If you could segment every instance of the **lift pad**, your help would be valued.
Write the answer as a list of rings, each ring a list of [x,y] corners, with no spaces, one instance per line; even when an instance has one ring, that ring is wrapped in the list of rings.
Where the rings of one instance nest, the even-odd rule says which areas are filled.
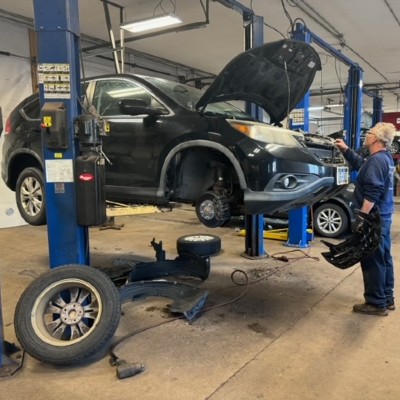
[[[286,241],[288,240],[288,228],[284,228],[280,229],[274,229],[268,230],[263,232],[263,235],[264,239],[272,239]],[[313,241],[313,230],[311,229],[307,229],[307,237],[309,241]],[[240,230],[239,233],[240,236],[245,236],[245,230]]]
[[[104,271],[113,280],[118,280],[125,279],[129,282],[148,280],[162,278],[168,276],[189,276],[198,278],[204,281],[208,278],[210,270],[210,260],[208,256],[202,256],[192,253],[180,253],[175,259],[171,260],[166,259],[166,254],[162,247],[162,242],[156,243],[154,237],[151,243],[156,252],[156,261],[148,262],[137,262],[133,260],[121,259],[117,259],[113,261],[113,270]]]
[[[129,260],[119,259],[114,260],[113,265],[116,267],[121,267],[123,268],[127,266],[131,267],[128,280],[132,282],[146,280],[156,279],[168,276],[175,276],[180,275],[185,276],[189,276],[201,279],[203,281],[207,279],[210,271],[210,263],[208,257],[201,257],[194,254],[181,254],[173,260],[160,260],[152,262],[137,262]]]
[[[273,239],[285,241],[288,239],[288,230],[287,228],[283,228],[281,229],[277,229],[265,231],[263,233],[263,238],[266,239]],[[245,236],[246,232],[247,231],[243,229],[239,231],[239,235],[241,236]]]
[[[171,312],[176,313],[182,313],[188,320],[192,320],[199,312],[203,307],[208,296],[208,291],[200,289],[194,286],[173,281],[161,280],[157,279],[169,276],[190,276],[203,280],[207,279],[210,271],[210,262],[209,257],[200,256],[193,253],[181,253],[173,260],[167,260],[165,252],[162,247],[162,242],[157,243],[153,237],[151,244],[156,252],[156,261],[152,262],[136,262],[131,260],[117,259],[113,262],[114,269],[106,272],[112,280],[116,281],[122,278],[126,283],[120,288],[121,302],[131,301],[148,297],[159,296],[173,299],[174,301],[169,307]]]

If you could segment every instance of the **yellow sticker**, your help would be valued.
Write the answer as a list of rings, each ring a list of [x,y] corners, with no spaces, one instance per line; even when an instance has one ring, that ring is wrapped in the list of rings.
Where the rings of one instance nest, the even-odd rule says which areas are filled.
[[[61,153],[54,153],[54,158],[57,159],[62,159],[63,158],[63,154]]]
[[[44,116],[43,119],[43,124],[47,127],[51,127],[52,125],[52,117],[50,116]]]

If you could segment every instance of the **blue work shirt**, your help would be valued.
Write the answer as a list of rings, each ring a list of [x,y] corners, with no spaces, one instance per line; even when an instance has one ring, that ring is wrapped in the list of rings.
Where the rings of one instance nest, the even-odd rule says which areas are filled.
[[[382,218],[390,218],[393,212],[393,188],[394,164],[391,154],[387,151],[379,151],[364,158],[349,148],[343,154],[353,169],[358,170],[358,175],[355,182],[355,188],[353,197],[355,208],[360,210],[364,199],[373,203],[378,207]]]

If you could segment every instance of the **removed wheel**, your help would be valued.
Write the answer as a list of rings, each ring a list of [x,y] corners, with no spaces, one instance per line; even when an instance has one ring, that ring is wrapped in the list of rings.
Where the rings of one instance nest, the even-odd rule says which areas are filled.
[[[19,176],[16,183],[16,200],[17,206],[22,217],[29,225],[44,225],[46,222],[45,199],[45,190],[43,172],[36,168],[25,168]]]
[[[316,208],[313,215],[314,219],[314,228],[316,233],[320,236],[331,238],[334,238],[339,236],[346,232],[349,228],[349,218],[344,210],[339,206],[335,204],[331,203],[325,203]]]
[[[17,305],[14,320],[16,335],[22,347],[33,357],[43,362],[58,365],[69,365],[81,362],[90,357],[106,346],[114,334],[118,326],[121,312],[120,296],[114,284],[104,273],[92,267],[75,265],[68,265],[51,270],[34,280],[23,293]]]
[[[225,196],[218,195],[216,192],[208,191],[199,196],[199,197],[196,201],[195,208],[196,206],[196,214],[200,222],[204,225],[211,228],[220,227],[225,223],[230,220],[230,211],[229,204]]]
[[[221,241],[220,237],[216,235],[206,234],[194,234],[192,235],[186,235],[182,236],[177,239],[177,250],[178,254],[185,253],[191,253],[196,254],[200,256],[207,256],[217,254],[221,249]]]

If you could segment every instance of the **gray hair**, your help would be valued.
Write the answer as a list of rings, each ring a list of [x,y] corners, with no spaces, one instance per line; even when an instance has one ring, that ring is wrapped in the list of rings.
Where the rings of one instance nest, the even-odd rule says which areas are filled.
[[[378,122],[371,130],[373,130],[373,134],[375,134],[376,138],[385,145],[386,149],[387,148],[392,144],[394,137],[396,133],[396,129],[394,125],[391,123],[382,122]]]

